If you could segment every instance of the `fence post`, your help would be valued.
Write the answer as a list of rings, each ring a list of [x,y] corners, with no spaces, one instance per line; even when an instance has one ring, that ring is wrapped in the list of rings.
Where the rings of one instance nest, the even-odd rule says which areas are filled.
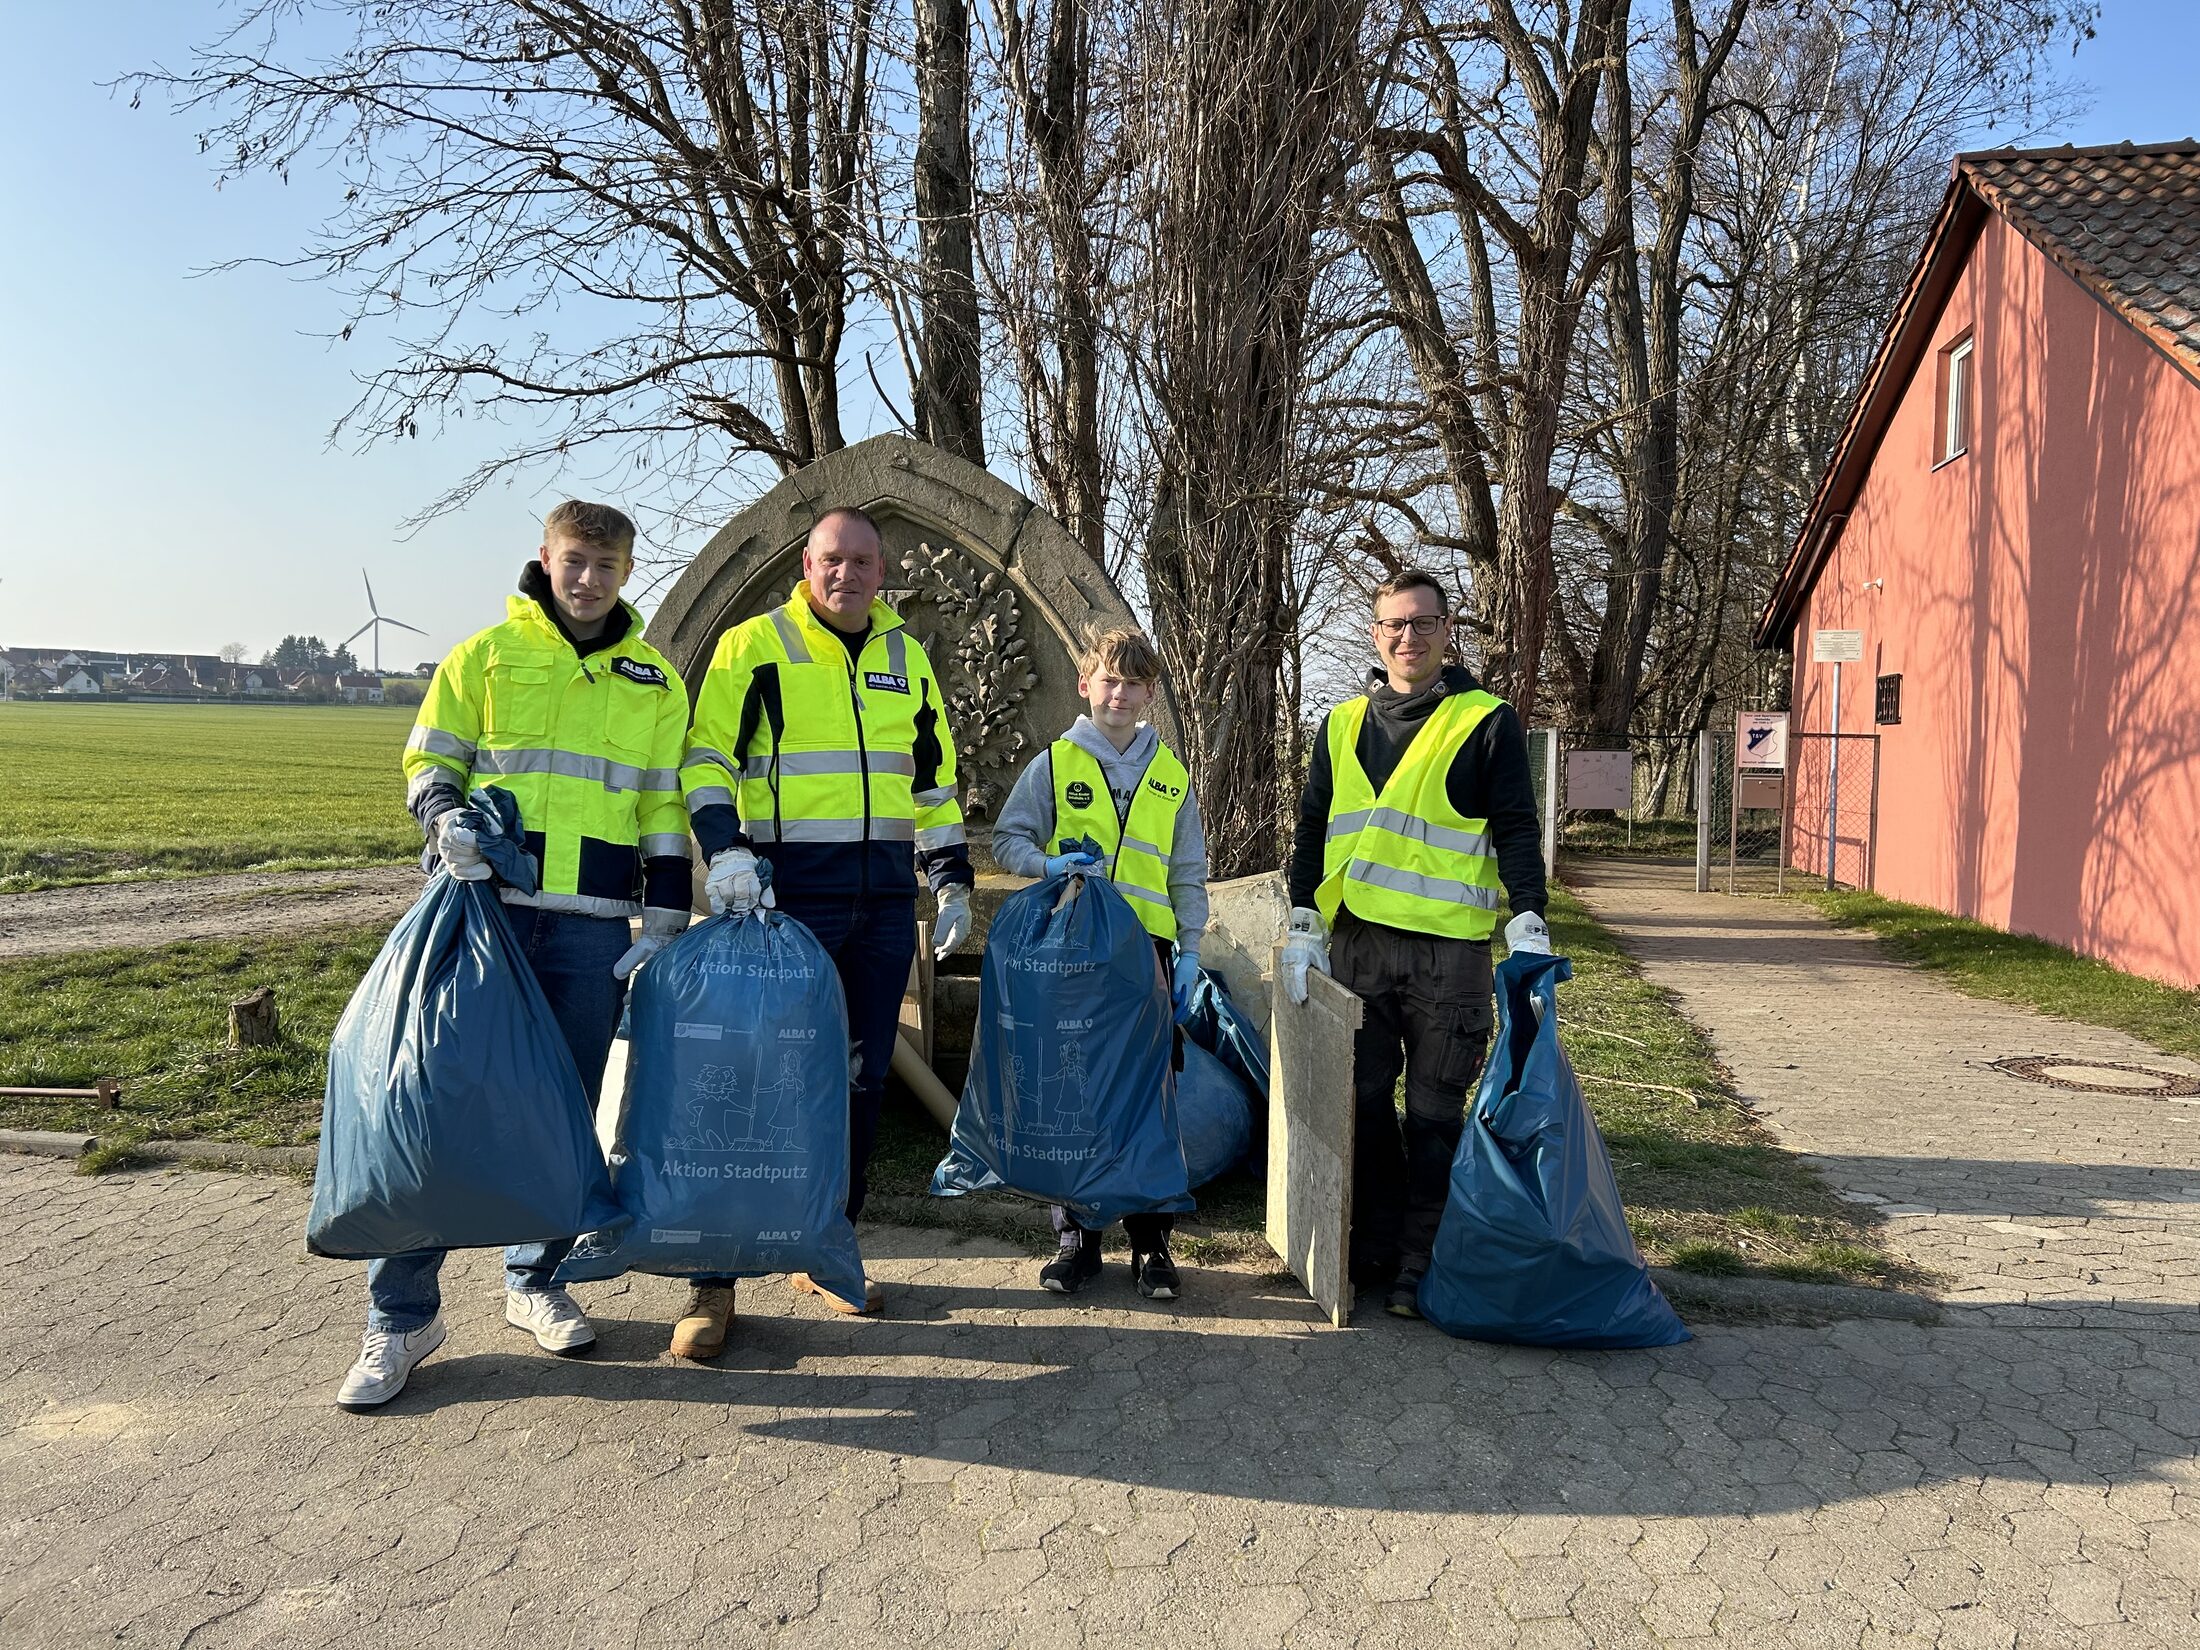
[[[1697,819],[1695,877],[1695,890],[1700,893],[1710,892],[1711,836],[1710,817],[1713,791],[1711,780],[1712,765],[1715,757],[1715,743],[1713,731],[1707,726],[1697,735],[1696,813]]]
[[[1547,875],[1555,880],[1557,876],[1559,797],[1562,775],[1559,765],[1559,729],[1554,726],[1543,730],[1545,741],[1545,775],[1543,834],[1543,854]]]

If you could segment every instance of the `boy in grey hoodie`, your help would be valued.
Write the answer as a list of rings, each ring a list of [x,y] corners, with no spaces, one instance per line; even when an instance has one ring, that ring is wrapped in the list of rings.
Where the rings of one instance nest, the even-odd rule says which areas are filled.
[[[1095,863],[1088,855],[1053,852],[1060,840],[1091,837],[1104,851],[1100,865],[1154,937],[1181,1016],[1198,977],[1198,954],[1208,918],[1206,843],[1198,809],[1184,765],[1141,717],[1157,693],[1162,662],[1151,641],[1133,626],[1089,630],[1079,651],[1079,690],[1091,709],[1022,772],[995,823],[991,851],[1008,874],[1042,878]],[[1135,1286],[1147,1299],[1176,1299],[1181,1282],[1167,1248],[1174,1217],[1162,1213],[1126,1216]],[[1041,1270],[1043,1288],[1071,1294],[1101,1272],[1100,1233],[1080,1227],[1065,1209],[1052,1210],[1059,1254]]]

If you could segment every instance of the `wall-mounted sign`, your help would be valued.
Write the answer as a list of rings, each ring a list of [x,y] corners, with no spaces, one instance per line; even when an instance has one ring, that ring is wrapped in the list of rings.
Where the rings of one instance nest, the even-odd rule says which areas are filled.
[[[1860,662],[1863,658],[1863,632],[1859,629],[1838,630],[1834,629],[1820,629],[1813,632],[1813,660],[1817,663]]]
[[[1564,806],[1570,810],[1606,810],[1629,812],[1633,804],[1631,751],[1570,750],[1566,755]]]
[[[1783,712],[1741,711],[1737,713],[1735,764],[1737,769],[1786,769],[1788,714]]]

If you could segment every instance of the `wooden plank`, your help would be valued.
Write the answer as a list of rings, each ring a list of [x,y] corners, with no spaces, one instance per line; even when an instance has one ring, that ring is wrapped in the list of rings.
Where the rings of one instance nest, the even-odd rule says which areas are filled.
[[[1354,1148],[1352,1078],[1352,1045],[1363,1014],[1359,998],[1325,974],[1309,972],[1307,1003],[1290,1004],[1282,986],[1281,947],[1273,952],[1270,1039],[1271,1076],[1266,1233],[1269,1244],[1338,1328],[1347,1325],[1352,1301],[1349,1255]]]
[[[934,989],[935,964],[932,949],[930,921],[919,918],[917,925],[917,943],[904,998],[900,1006],[898,1022],[901,1031],[924,1063],[929,1067],[933,1061]]]

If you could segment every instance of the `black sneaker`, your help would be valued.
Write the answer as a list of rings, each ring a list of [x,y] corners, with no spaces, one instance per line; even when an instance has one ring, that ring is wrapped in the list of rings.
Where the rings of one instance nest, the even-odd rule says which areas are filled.
[[[1133,1256],[1132,1262],[1135,1281],[1139,1294],[1147,1299],[1172,1300],[1178,1297],[1180,1290],[1179,1274],[1165,1247],[1148,1253]]]
[[[1386,1312],[1393,1316],[1410,1319],[1419,1319],[1423,1316],[1418,1307],[1417,1299],[1420,1280],[1417,1276],[1400,1276],[1389,1292],[1385,1306]]]
[[[1040,1279],[1043,1289],[1053,1293],[1072,1294],[1100,1275],[1102,1260],[1097,1234],[1086,1234],[1073,1244],[1067,1237],[1056,1257],[1042,1268]]]

